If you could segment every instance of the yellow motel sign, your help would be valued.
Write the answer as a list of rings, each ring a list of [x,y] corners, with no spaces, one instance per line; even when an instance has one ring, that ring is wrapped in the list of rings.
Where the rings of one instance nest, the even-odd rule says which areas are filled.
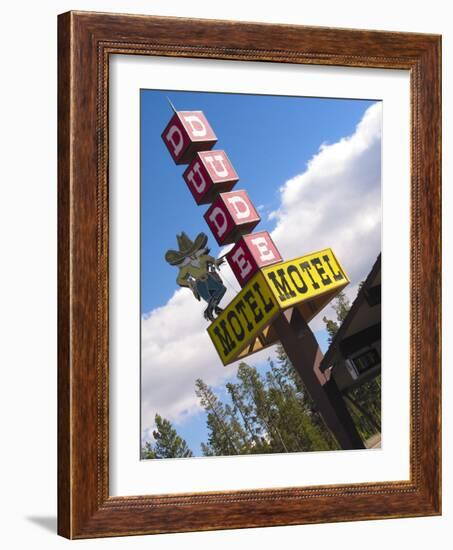
[[[260,269],[208,328],[208,332],[223,364],[225,365],[251,354],[276,342],[276,336],[273,332],[271,324],[273,318],[286,309],[292,307],[297,307],[308,323],[337,294],[350,282],[331,249],[326,249],[307,255]]]

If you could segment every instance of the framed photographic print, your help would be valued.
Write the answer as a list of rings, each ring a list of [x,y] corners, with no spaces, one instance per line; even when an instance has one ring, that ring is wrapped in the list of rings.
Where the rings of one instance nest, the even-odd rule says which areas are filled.
[[[79,538],[431,515],[440,514],[440,37],[431,35],[77,12],[59,16],[59,534]]]

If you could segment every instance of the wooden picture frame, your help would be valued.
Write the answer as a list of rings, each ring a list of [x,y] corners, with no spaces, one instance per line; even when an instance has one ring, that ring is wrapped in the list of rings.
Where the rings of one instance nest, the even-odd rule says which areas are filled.
[[[441,186],[441,85],[440,81],[441,39],[436,35],[325,28],[80,12],[60,14],[58,24],[58,160],[58,294],[58,533],[69,538],[81,538],[252,527],[386,518],[437,515],[441,513],[441,387],[440,366],[441,242],[440,238]],[[342,485],[124,497],[109,496],[109,398],[108,222],[108,114],[109,58],[111,54],[205,58],[410,70],[411,121],[410,380],[410,480]]]

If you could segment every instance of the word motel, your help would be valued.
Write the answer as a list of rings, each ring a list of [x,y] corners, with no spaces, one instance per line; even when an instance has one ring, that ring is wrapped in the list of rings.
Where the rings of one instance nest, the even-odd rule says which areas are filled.
[[[223,363],[228,364],[235,360],[243,349],[261,332],[269,325],[277,314],[292,306],[302,307],[307,321],[314,317],[329,301],[350,282],[330,248],[285,262],[262,268],[258,272],[242,289],[235,298],[208,328],[208,332]]]

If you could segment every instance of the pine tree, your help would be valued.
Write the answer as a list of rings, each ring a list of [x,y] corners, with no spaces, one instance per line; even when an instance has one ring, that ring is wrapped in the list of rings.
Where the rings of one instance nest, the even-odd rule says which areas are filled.
[[[243,426],[246,438],[246,448],[248,453],[262,453],[269,452],[269,444],[265,437],[261,435],[263,432],[262,427],[262,423],[258,422],[254,406],[254,401],[247,397],[242,384],[227,383],[226,387],[232,401],[234,411],[236,415],[240,420]]]
[[[267,450],[262,452],[289,452],[289,450],[279,428],[278,417],[278,412],[268,393],[266,386],[255,368],[251,367],[245,363],[241,363],[239,367],[237,376],[241,383],[246,404],[253,410],[251,417],[255,424],[257,433],[260,438],[261,444]]]
[[[269,361],[269,370],[263,377],[255,368],[244,363],[240,364],[237,373],[238,383],[228,383],[226,387],[231,403],[222,403],[209,386],[200,379],[196,381],[196,394],[207,414],[208,440],[200,445],[204,456],[213,456],[237,454],[288,452],[337,449],[338,445],[324,424],[318,413],[314,412],[310,399],[298,375],[294,370],[281,345],[277,351],[277,361]]]
[[[348,313],[351,306],[350,302],[345,293],[342,290],[336,297],[332,304],[334,310],[336,315],[336,321],[329,319],[324,316],[322,321],[325,323],[326,329],[329,335],[329,343],[331,343],[334,337],[342,323],[346,317]]]
[[[144,459],[151,459],[156,458],[156,456],[151,443],[147,441],[141,450],[141,458]]]
[[[281,345],[278,346],[277,353],[277,361],[270,361],[270,371],[266,374],[270,395],[275,401],[280,411],[281,423],[280,431],[288,438],[285,444],[293,450],[305,451],[312,450],[326,450],[337,447],[335,441],[319,415],[313,412],[312,402],[299,376],[293,367]]]
[[[177,434],[170,421],[164,419],[157,413],[155,417],[156,428],[153,432],[153,436],[155,440],[155,444],[152,448],[150,444],[150,451],[154,453],[154,458],[185,458],[194,456],[192,452],[187,445],[186,441]]]
[[[286,448],[290,451],[300,451],[311,450],[305,439],[304,431],[300,429],[301,419],[303,412],[296,401],[292,398],[295,391],[278,376],[275,372],[275,365],[271,362],[271,371],[266,373],[266,383],[268,395],[268,400],[272,413],[273,421],[277,428]]]
[[[381,378],[379,374],[377,378],[370,380],[363,384],[347,392],[346,396],[346,402],[353,418],[357,426],[357,428],[363,439],[367,439],[376,433],[379,433],[381,429],[381,387],[380,382]]]
[[[235,408],[230,406],[229,404],[225,404],[225,412],[226,416],[229,421],[229,425],[235,445],[241,455],[248,450],[249,442],[246,432],[243,427],[237,415]]]
[[[202,453],[207,456],[214,455],[230,455],[241,454],[245,451],[244,447],[246,443],[246,435],[232,408],[223,404],[217,397],[209,386],[202,379],[197,379],[195,384],[196,388],[195,392],[200,401],[200,403],[207,413],[208,442],[202,446]]]

